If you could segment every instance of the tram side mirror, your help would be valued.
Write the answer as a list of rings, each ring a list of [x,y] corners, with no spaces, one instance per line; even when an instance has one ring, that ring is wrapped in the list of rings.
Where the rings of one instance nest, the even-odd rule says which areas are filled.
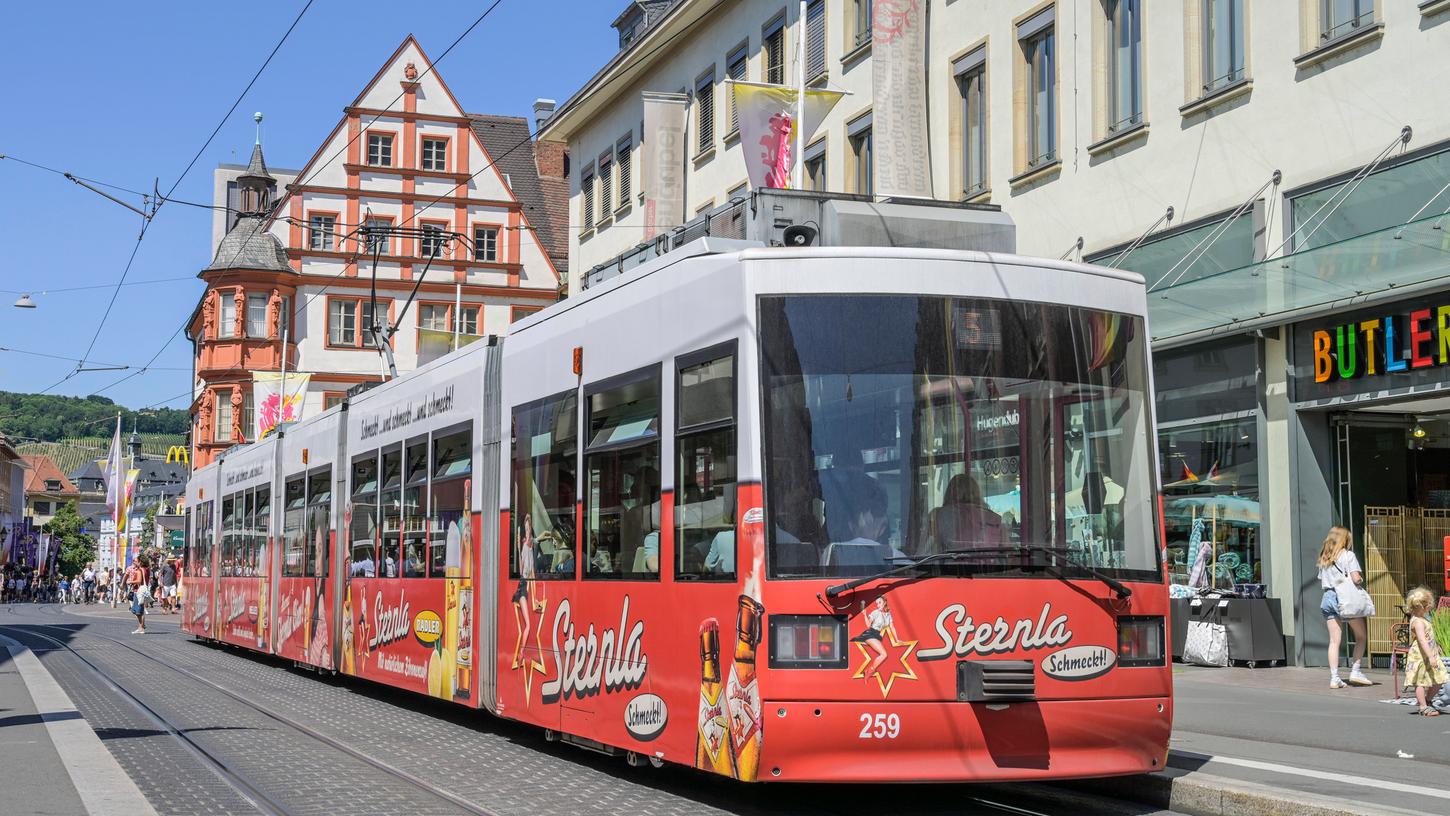
[[[784,229],[783,234],[783,242],[786,247],[807,247],[814,244],[818,234],[815,228],[805,225],[793,225]]]
[[[1086,473],[1084,478],[1083,493],[1084,512],[1088,515],[1100,515],[1103,511],[1106,490],[1104,478],[1102,472],[1093,470]]]

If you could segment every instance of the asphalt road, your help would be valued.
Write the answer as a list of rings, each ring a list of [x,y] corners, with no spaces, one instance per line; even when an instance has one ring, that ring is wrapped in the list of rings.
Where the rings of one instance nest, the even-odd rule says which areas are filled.
[[[0,608],[0,632],[30,646],[158,812],[168,814],[268,813],[487,814],[808,814],[886,813],[908,815],[1062,813],[1155,814],[1168,812],[1043,786],[955,785],[743,786],[683,768],[630,768],[622,760],[545,742],[538,730],[359,681],[318,677],[267,658],[198,643],[179,631],[174,618],[152,616],[148,637],[129,636],[133,623],[92,608],[74,614],[56,606],[17,605]]]

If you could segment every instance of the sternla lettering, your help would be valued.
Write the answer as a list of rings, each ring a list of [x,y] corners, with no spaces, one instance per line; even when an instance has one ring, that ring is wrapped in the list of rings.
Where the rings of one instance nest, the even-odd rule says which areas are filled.
[[[455,386],[450,385],[440,394],[434,391],[426,398],[410,404],[390,406],[382,409],[377,413],[359,419],[359,436],[363,441],[378,435],[405,428],[414,423],[447,413],[453,410],[455,403]]]
[[[381,590],[375,596],[374,613],[375,617],[373,633],[368,642],[368,650],[374,650],[381,646],[402,639],[410,634],[412,620],[405,594],[401,594],[396,605],[385,606]]]
[[[952,656],[991,655],[1019,650],[1036,650],[1064,645],[1070,641],[1073,633],[1068,627],[1067,615],[1052,616],[1050,605],[1045,603],[1036,621],[1026,617],[1010,624],[1001,615],[990,621],[975,622],[962,603],[946,606],[937,616],[935,628],[941,642],[939,646],[918,651],[917,655],[921,661],[941,660]]]
[[[585,633],[576,635],[569,599],[562,600],[557,609],[553,625],[553,653],[557,675],[541,685],[542,699],[546,702],[553,702],[573,696],[581,699],[602,693],[610,693],[637,688],[642,684],[647,668],[647,657],[643,653],[642,640],[644,629],[644,621],[629,622],[629,598],[625,595],[618,629],[605,629],[597,635],[592,622]]]

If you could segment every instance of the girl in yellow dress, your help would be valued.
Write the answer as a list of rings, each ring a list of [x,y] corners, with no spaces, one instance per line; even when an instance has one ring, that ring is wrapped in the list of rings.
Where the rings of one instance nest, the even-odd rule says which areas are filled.
[[[1411,616],[1411,640],[1406,669],[1407,683],[1415,686],[1416,697],[1420,714],[1426,716],[1439,716],[1440,712],[1428,704],[1437,695],[1442,685],[1450,681],[1450,675],[1445,668],[1437,641],[1435,640],[1428,615],[1434,603],[1434,596],[1427,588],[1421,587],[1410,592],[1406,599],[1406,606]]]

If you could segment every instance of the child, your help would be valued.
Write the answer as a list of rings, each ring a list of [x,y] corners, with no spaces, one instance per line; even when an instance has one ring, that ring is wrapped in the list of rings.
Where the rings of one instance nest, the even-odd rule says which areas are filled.
[[[1407,684],[1414,684],[1420,714],[1424,716],[1439,716],[1440,712],[1430,705],[1430,700],[1434,698],[1444,684],[1450,681],[1450,676],[1443,664],[1439,647],[1434,637],[1428,616],[1434,602],[1433,594],[1427,588],[1421,587],[1413,590],[1407,595],[1406,606],[1411,617],[1411,642],[1406,669]]]

